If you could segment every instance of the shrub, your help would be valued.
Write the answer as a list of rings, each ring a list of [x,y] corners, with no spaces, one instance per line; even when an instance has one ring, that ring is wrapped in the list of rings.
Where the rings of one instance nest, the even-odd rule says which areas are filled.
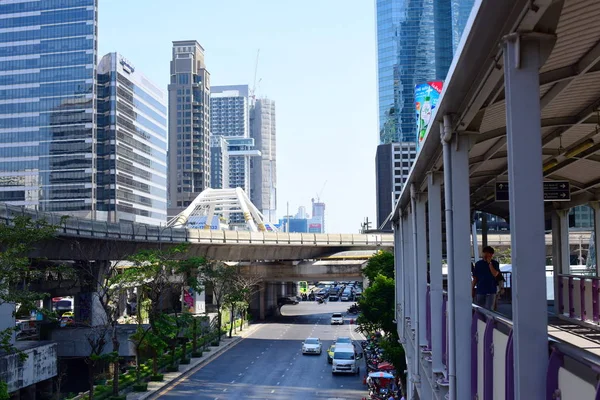
[[[162,374],[158,374],[154,375],[151,375],[150,377],[150,381],[156,382],[160,382],[163,381],[164,377],[164,375]]]
[[[147,391],[147,388],[148,384],[144,382],[144,383],[133,384],[133,391],[136,392],[143,392]]]
[[[179,366],[177,365],[169,365],[166,367],[166,371],[169,372],[178,372],[179,370]]]
[[[192,358],[198,358],[202,357],[203,353],[203,351],[201,350],[194,352],[191,353]]]
[[[181,365],[186,365],[190,364],[190,358],[181,358],[179,362],[180,362]]]

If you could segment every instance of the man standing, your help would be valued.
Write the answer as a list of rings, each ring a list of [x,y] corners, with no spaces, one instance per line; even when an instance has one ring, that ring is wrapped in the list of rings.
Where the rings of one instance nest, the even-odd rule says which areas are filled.
[[[494,254],[494,248],[487,246],[482,249],[483,258],[476,263],[473,269],[472,291],[475,295],[475,303],[479,306],[492,310],[494,306],[498,283],[502,276],[500,270],[499,263],[492,259]]]

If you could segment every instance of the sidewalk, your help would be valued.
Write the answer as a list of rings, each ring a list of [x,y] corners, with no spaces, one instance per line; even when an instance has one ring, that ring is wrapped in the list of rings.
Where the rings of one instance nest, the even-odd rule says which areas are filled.
[[[206,353],[200,358],[192,358],[189,365],[179,365],[179,372],[165,373],[163,382],[148,382],[148,391],[144,392],[132,392],[127,394],[127,400],[136,400],[157,399],[163,390],[173,386],[186,378],[234,346],[250,334],[261,327],[263,324],[252,324],[236,336],[231,338],[225,337],[222,339],[218,347],[210,347],[210,352]]]

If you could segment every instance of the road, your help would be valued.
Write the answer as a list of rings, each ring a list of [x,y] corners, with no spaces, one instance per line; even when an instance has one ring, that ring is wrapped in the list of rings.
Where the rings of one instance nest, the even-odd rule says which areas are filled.
[[[330,317],[332,312],[345,312],[350,302],[331,302],[321,305],[311,302],[303,302],[298,305],[287,305],[282,308],[282,317],[273,322],[263,324],[250,335],[213,361],[200,369],[159,397],[164,400],[203,399],[209,400],[240,399],[279,399],[283,400],[332,399],[362,399],[366,394],[365,386],[361,383],[366,367],[361,359],[361,375],[332,375],[330,366],[327,362],[326,350],[335,338],[341,336],[350,336],[354,339],[361,340],[363,336],[353,331],[356,326],[347,323],[352,316],[345,315],[345,325],[330,326]],[[301,355],[301,342],[308,337],[319,337],[323,342],[323,353],[319,355]]]

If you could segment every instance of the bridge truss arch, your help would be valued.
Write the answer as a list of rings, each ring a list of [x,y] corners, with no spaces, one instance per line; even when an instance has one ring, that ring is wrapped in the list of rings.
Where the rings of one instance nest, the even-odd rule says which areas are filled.
[[[210,188],[206,189],[197,196],[186,209],[168,221],[167,226],[172,227],[184,226],[189,227],[197,227],[202,224],[204,229],[211,229],[212,222],[215,216],[224,217],[227,221],[232,213],[242,213],[247,229],[252,232],[271,231],[278,231],[275,227],[265,222],[262,214],[250,200],[244,190],[238,187],[231,189],[214,189]]]

